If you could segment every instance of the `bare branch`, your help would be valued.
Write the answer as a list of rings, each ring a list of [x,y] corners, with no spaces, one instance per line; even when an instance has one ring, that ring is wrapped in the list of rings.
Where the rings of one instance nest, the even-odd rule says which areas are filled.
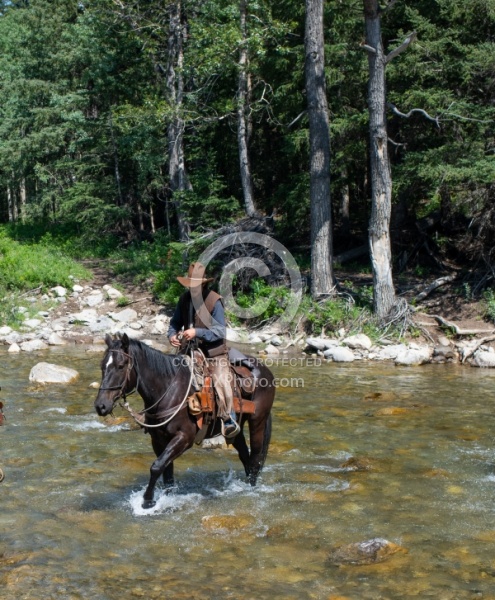
[[[440,128],[440,124],[439,117],[433,117],[428,114],[425,110],[417,108],[411,109],[408,113],[404,113],[400,112],[394,104],[388,102],[387,105],[392,111],[395,114],[404,118],[409,118],[413,113],[417,112],[423,115],[427,119],[433,122]]]
[[[397,56],[407,49],[407,48],[412,42],[416,40],[417,36],[417,32],[414,31],[396,48],[389,53],[385,59],[385,64],[387,64]]]
[[[287,124],[287,128],[291,128],[295,123],[307,113],[307,110],[303,110],[288,126]]]
[[[371,54],[375,54],[377,53],[376,49],[371,46],[368,45],[362,42],[361,47],[364,49],[368,52],[373,53]]]

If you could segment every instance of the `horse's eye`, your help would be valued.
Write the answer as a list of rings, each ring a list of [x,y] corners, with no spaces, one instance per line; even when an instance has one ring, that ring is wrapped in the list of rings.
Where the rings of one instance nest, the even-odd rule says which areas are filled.
[[[119,370],[123,370],[125,366],[124,364],[119,364],[118,367]]]

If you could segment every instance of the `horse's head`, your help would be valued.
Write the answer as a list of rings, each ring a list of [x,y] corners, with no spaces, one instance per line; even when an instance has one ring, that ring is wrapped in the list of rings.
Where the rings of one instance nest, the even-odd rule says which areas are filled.
[[[125,334],[120,338],[113,338],[107,334],[105,338],[107,349],[101,364],[102,375],[102,379],[98,393],[94,403],[95,408],[98,415],[103,416],[107,415],[112,412],[115,402],[127,394],[133,387],[133,383],[131,374],[133,369],[133,363],[132,358],[129,353],[129,337]]]

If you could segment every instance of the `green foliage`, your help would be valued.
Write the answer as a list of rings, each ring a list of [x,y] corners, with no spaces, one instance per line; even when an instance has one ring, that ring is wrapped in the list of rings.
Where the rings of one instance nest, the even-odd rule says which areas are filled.
[[[283,314],[290,298],[290,288],[279,286],[270,286],[263,278],[254,278],[250,281],[248,289],[235,295],[235,289],[236,283],[234,277],[233,286],[236,304],[243,309],[249,309],[257,316],[242,322],[244,325],[255,326],[273,319]],[[230,322],[237,324],[239,322],[234,312],[229,312],[227,304],[227,317]]]
[[[484,291],[483,298],[484,317],[495,323],[495,294],[494,289],[490,288]]]
[[[69,258],[56,247],[51,244],[49,237],[44,238],[40,243],[24,244],[17,242],[11,238],[7,229],[1,227],[0,232],[0,287],[4,290],[28,290],[40,287],[47,288],[57,285],[69,286],[73,283],[73,279],[89,277],[90,273],[79,264]]]

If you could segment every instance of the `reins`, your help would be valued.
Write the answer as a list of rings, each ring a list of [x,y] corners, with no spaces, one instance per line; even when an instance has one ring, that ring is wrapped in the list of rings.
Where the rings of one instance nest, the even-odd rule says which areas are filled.
[[[147,428],[155,428],[162,427],[170,422],[179,412],[183,407],[188,397],[193,377],[194,370],[192,360],[188,366],[190,370],[190,376],[185,395],[179,405],[175,408],[167,409],[164,414],[171,413],[170,417],[159,423],[155,424],[147,424],[140,417],[158,405],[163,400],[178,374],[178,370],[175,374],[171,382],[165,391],[155,403],[141,411],[136,413],[126,400],[126,396],[132,394],[138,389],[140,378],[140,374],[138,369],[132,356],[122,350],[115,349],[111,352],[119,352],[129,358],[125,377],[121,386],[116,386],[104,388],[100,387],[101,391],[121,389],[119,395],[115,398],[114,403],[119,401],[119,405],[129,413],[140,426]],[[133,368],[136,370],[136,384],[132,390],[126,394],[125,390],[125,386],[128,380],[130,374]],[[122,398],[124,402],[120,402]]]

